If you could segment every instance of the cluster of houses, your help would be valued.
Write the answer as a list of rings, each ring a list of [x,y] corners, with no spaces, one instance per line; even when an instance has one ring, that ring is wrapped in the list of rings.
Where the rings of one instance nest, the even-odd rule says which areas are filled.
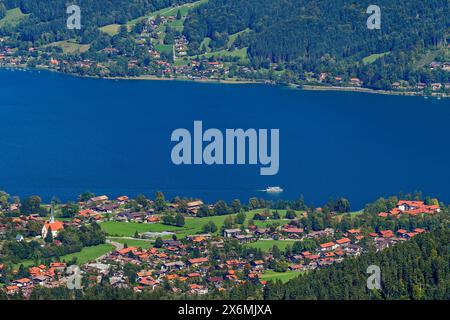
[[[450,62],[438,62],[434,61],[430,63],[429,68],[432,70],[442,70],[448,72],[450,72]]]
[[[135,282],[131,287],[137,292],[154,289],[168,283],[173,292],[197,295],[205,294],[212,290],[226,290],[230,287],[250,281],[265,285],[266,281],[262,280],[262,276],[275,258],[271,252],[266,253],[263,258],[241,257],[232,253],[224,258],[213,257],[211,251],[213,247],[220,249],[229,238],[241,241],[242,231],[238,229],[225,229],[222,236],[207,234],[197,234],[188,236],[183,241],[170,239],[163,240],[162,247],[145,249],[136,247],[124,247],[102,257],[95,262],[81,266],[82,274],[87,277],[92,285],[100,283],[103,277],[107,277],[112,286],[123,287],[129,286],[129,277],[124,274],[124,265],[129,264],[137,266],[138,271],[134,276]],[[309,232],[285,226],[279,231],[286,234],[292,232],[297,235],[302,234],[302,239],[329,239],[318,245],[317,249],[284,255],[289,270],[303,272],[325,267],[342,262],[345,258],[359,256],[364,250],[359,242],[365,237],[361,229],[350,229],[336,237],[333,228]],[[30,278],[18,278],[4,289],[9,295],[20,291],[27,297],[34,286],[54,287],[67,284],[67,279],[65,274],[66,264],[61,262],[53,262],[48,267],[41,265],[28,268]],[[373,239],[377,252],[427,231],[419,228],[409,231],[402,229],[396,231],[385,230],[368,234],[369,239]],[[264,241],[271,239],[271,234],[258,228],[250,232],[254,240]],[[199,254],[193,255],[194,249]]]
[[[58,287],[67,284],[65,271],[67,266],[66,263],[60,262],[52,262],[48,267],[42,264],[35,267],[31,267],[28,269],[29,277],[15,279],[8,285],[4,289],[8,295],[12,295],[20,292],[25,298],[30,296],[35,286],[44,286],[48,288],[53,288]],[[4,267],[0,264],[0,270]]]
[[[83,275],[89,278],[89,282],[94,285],[106,277],[113,286],[130,286],[130,275],[125,275],[124,266],[129,263],[141,270],[135,274],[131,285],[134,291],[152,290],[169,283],[172,291],[187,294],[205,294],[213,290],[226,290],[230,287],[250,281],[265,285],[262,275],[268,270],[273,268],[273,263],[278,261],[270,250],[258,258],[252,254],[245,256],[240,256],[234,252],[213,256],[213,249],[222,250],[227,241],[236,241],[243,245],[260,241],[280,240],[303,241],[312,238],[317,245],[314,249],[301,252],[284,252],[282,260],[286,263],[288,270],[303,272],[325,267],[342,262],[345,258],[358,256],[366,250],[361,240],[366,239],[379,251],[426,232],[423,228],[390,230],[381,230],[369,233],[360,229],[350,229],[344,232],[337,232],[331,228],[315,231],[302,229],[292,222],[276,227],[266,227],[251,225],[246,228],[223,228],[220,234],[194,234],[181,239],[165,237],[158,248],[120,247],[114,251],[99,258],[94,262],[80,266]],[[35,214],[13,218],[16,230],[25,229],[28,221],[39,221],[43,222],[42,237],[51,231],[54,237],[68,225],[80,226],[91,221],[101,221],[107,213],[112,215],[108,219],[146,223],[159,223],[159,217],[151,210],[144,212],[131,212],[124,210],[124,206],[130,199],[126,196],[121,196],[111,200],[106,196],[98,196],[80,203],[80,211],[73,219],[62,222],[55,220],[52,207],[50,219],[47,221]],[[55,287],[67,284],[66,266],[65,262],[53,262],[47,266],[43,265],[33,266],[28,269],[29,278],[19,277],[3,288],[8,295],[20,292],[27,298],[35,286]],[[440,211],[439,205],[427,205],[422,201],[399,200],[395,209],[385,214],[397,216],[401,215],[434,214]],[[199,209],[205,204],[199,200],[187,202],[187,214],[195,217]],[[179,204],[171,203],[170,209],[179,209]],[[5,229],[7,225],[0,225],[0,230]],[[0,273],[4,266],[0,264]],[[23,241],[23,237],[15,239]]]
[[[331,76],[330,74],[323,72],[318,75],[318,81],[321,83],[329,83],[327,82],[335,83],[341,85],[347,85],[355,87],[360,87],[363,85],[363,81],[360,79],[356,77],[352,77],[346,81],[343,77],[339,76]]]
[[[377,216],[385,218],[389,216],[394,217],[399,217],[402,215],[408,215],[415,216],[421,214],[432,214],[439,213],[440,209],[439,205],[426,205],[423,201],[419,201],[399,200],[396,207],[388,212],[380,212]]]

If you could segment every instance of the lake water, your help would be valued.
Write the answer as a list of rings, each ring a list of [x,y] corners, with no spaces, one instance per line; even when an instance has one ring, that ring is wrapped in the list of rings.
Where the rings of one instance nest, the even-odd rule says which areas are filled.
[[[0,188],[13,195],[26,196],[39,193],[46,201],[55,195],[63,200],[74,199],[84,190],[111,196],[145,194],[153,196],[155,190],[162,190],[168,199],[177,195],[199,197],[207,201],[240,199],[245,202],[251,197],[294,199],[303,194],[307,202],[321,205],[331,197],[343,196],[349,198],[353,208],[357,209],[379,197],[417,190],[450,202],[450,144],[449,140],[450,100],[442,100],[358,93],[299,91],[274,86],[209,84],[173,81],[119,81],[80,78],[45,72],[28,72],[0,70]],[[177,128],[193,128],[193,120],[202,120],[204,128],[280,128],[280,172],[274,176],[259,176],[259,166],[174,166],[169,155],[174,144],[170,140],[171,132]],[[282,186],[286,192],[273,196],[257,191],[272,185]]]

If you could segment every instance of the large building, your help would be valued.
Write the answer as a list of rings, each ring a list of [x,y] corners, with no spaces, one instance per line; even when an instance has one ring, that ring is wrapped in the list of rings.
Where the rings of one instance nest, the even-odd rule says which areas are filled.
[[[60,231],[64,229],[63,223],[59,221],[55,221],[54,219],[54,215],[53,206],[51,209],[51,215],[49,221],[45,222],[41,232],[42,238],[45,238],[47,235],[49,230],[51,230],[53,238],[54,238],[58,235],[59,231]]]

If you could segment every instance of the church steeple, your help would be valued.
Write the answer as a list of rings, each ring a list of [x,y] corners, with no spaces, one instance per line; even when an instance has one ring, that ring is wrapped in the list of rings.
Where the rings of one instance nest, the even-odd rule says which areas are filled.
[[[52,203],[51,207],[51,211],[49,223],[54,223],[55,219],[54,221],[54,208]]]

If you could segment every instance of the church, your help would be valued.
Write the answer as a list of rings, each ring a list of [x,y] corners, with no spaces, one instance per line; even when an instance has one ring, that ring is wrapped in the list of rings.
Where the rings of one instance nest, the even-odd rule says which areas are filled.
[[[54,216],[54,211],[52,206],[51,211],[51,215],[49,221],[45,222],[41,232],[42,238],[46,239],[45,238],[47,235],[49,230],[51,230],[53,238],[57,237],[57,236],[59,232],[60,231],[64,229],[63,223],[59,221],[55,221]]]

